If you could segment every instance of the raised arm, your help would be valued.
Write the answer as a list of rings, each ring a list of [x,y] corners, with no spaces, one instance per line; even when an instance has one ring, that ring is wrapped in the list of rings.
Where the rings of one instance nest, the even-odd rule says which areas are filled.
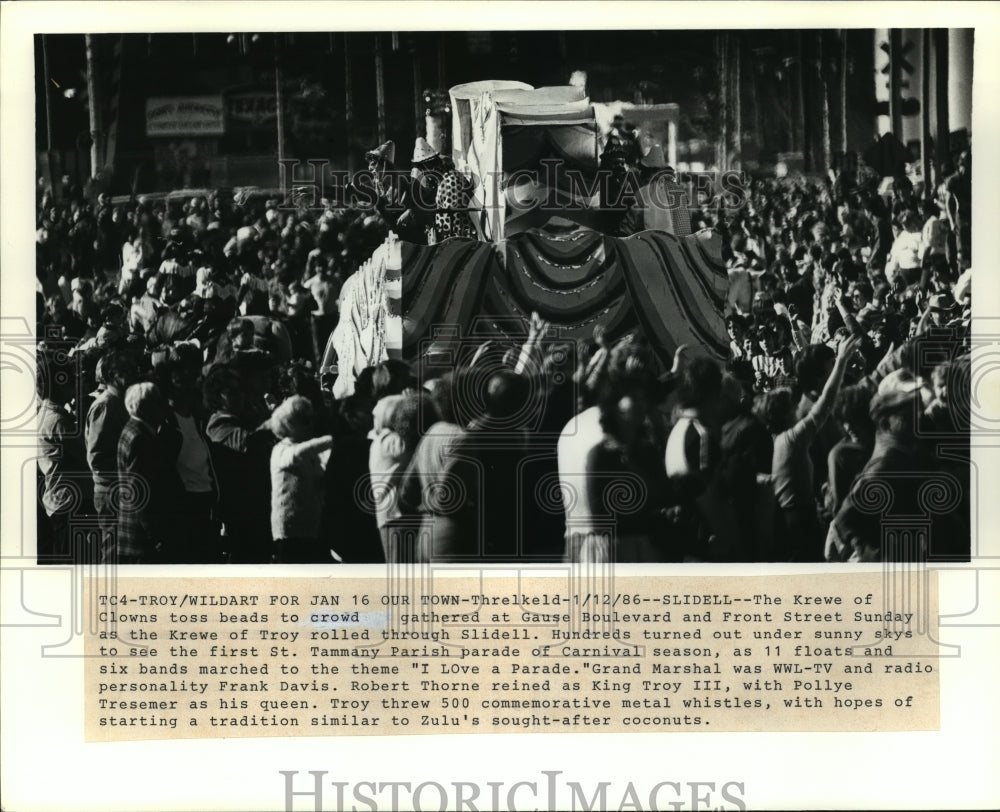
[[[799,326],[798,319],[789,315],[788,319],[790,324],[791,333],[793,341],[797,350],[803,350],[809,343],[808,337],[804,334],[803,330]]]
[[[834,367],[819,397],[809,412],[818,425],[823,422],[831,410],[842,383],[844,374],[848,365],[860,342],[860,336],[851,336],[839,345]]]
[[[323,452],[332,448],[334,441],[332,435],[326,435],[319,437],[293,444],[291,451],[291,455],[297,459],[310,455],[318,455]]]
[[[916,336],[922,335],[927,329],[931,322],[931,311],[929,307],[926,306],[918,322],[915,333]]]
[[[532,312],[530,319],[528,336],[521,350],[515,366],[515,373],[524,374],[529,364],[534,361],[534,370],[540,370],[541,353],[539,351],[541,340],[549,324],[540,317],[537,312]]]
[[[865,332],[861,327],[856,318],[846,306],[843,301],[841,296],[838,295],[835,299],[835,304],[852,336],[860,336]]]

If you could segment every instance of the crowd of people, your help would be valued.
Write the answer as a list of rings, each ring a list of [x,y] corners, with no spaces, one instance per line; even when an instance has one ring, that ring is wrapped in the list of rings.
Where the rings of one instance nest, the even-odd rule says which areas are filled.
[[[844,181],[754,180],[736,210],[695,208],[691,222],[721,232],[730,284],[724,313],[731,343],[727,359],[708,358],[701,347],[681,347],[666,355],[636,331],[574,344],[533,315],[521,342],[491,341],[412,361],[385,360],[359,373],[350,396],[335,401],[320,365],[343,280],[384,239],[388,223],[378,208],[287,209],[266,198],[131,199],[118,205],[103,194],[93,207],[78,196],[39,191],[37,246],[39,365],[39,556],[42,561],[112,560],[121,563],[367,563],[388,561],[864,561],[929,555],[960,558],[969,554],[969,427],[971,280],[967,154],[953,177],[925,196],[898,178],[890,198]],[[923,535],[885,536],[885,512],[927,519]]]

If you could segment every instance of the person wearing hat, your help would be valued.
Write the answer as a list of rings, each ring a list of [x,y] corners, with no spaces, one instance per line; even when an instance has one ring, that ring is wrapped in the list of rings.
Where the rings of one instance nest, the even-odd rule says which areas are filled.
[[[443,160],[438,152],[432,148],[424,138],[418,137],[415,142],[411,164],[411,193],[406,210],[398,221],[400,237],[409,241],[433,244],[433,231],[437,192],[444,171]]]
[[[475,238],[470,213],[470,203],[472,195],[472,184],[467,178],[452,167],[445,170],[437,191],[435,201],[436,207],[434,229],[435,243],[452,237]]]
[[[443,168],[444,160],[438,151],[432,147],[426,139],[422,137],[416,137],[414,144],[413,155],[411,159],[411,164],[415,170],[424,171]]]
[[[617,113],[613,118],[611,128],[606,138],[601,158],[602,168],[611,168],[618,166],[630,169],[635,168],[641,159],[641,150],[634,131],[626,124],[624,116]]]
[[[641,154],[634,134],[628,130],[623,116],[618,114],[614,118],[600,157],[599,172],[602,178],[600,185],[600,209],[606,213],[604,229],[607,233],[626,236],[630,229],[635,230],[630,213],[638,207],[634,192],[639,185],[636,173]]]
[[[928,303],[928,308],[932,324],[937,327],[942,327],[949,326],[959,315],[961,309],[950,292],[944,291],[931,296]]]
[[[410,205],[399,221],[401,236],[405,239],[415,239],[415,233],[418,229],[423,232],[421,241],[433,244],[454,236],[470,238],[474,236],[469,211],[469,203],[471,196],[471,183],[462,175],[421,136],[415,140],[413,156],[411,160],[413,181]]]
[[[691,233],[690,209],[690,198],[684,186],[677,182],[675,170],[667,163],[660,144],[653,144],[645,155],[641,157],[638,164],[642,186],[657,184],[657,196],[652,199],[656,205],[670,211],[672,232],[679,237]],[[647,212],[647,223],[650,216]]]
[[[392,172],[395,168],[395,145],[393,141],[389,140],[377,147],[365,153],[365,158],[369,171],[373,173],[377,181],[383,177],[386,173]]]
[[[390,140],[377,147],[366,152],[365,156],[369,169],[373,171],[384,171],[393,169],[395,165],[395,143]]]
[[[355,174],[351,181],[349,188],[356,205],[367,210],[374,208],[392,229],[405,209],[405,200],[408,190],[395,168],[395,143],[390,140],[364,153],[368,168]]]
[[[659,144],[654,144],[645,155],[638,159],[637,166],[636,185],[640,187],[625,216],[619,229],[623,235],[632,234],[644,230],[662,230],[680,237],[692,233],[689,208],[690,200],[685,188],[677,182],[673,169],[667,165],[662,148]]]
[[[915,435],[916,420],[923,408],[918,385],[896,387],[877,393],[871,401],[870,412],[876,431],[872,455],[859,474],[830,526],[825,547],[825,556],[828,561],[868,562],[882,560],[886,554],[900,560],[918,560],[924,551],[918,549],[882,550],[882,514],[869,506],[873,488],[889,489],[893,513],[920,515],[916,500],[918,488],[924,480],[914,474],[926,469]]]
[[[620,114],[615,114],[600,157],[599,170],[604,176],[604,180],[601,184],[601,210],[613,212],[620,217],[624,216],[631,201],[627,181],[629,175],[636,172],[642,154],[634,133],[626,124],[624,117]],[[612,221],[607,228],[612,232],[619,224]]]
[[[365,153],[365,157],[378,200],[376,206],[380,204],[387,206],[393,201],[394,195],[398,190],[393,176],[395,172],[395,143],[390,140]]]

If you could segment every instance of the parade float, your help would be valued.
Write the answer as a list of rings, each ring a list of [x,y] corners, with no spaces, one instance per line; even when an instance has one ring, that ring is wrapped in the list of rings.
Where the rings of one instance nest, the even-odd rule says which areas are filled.
[[[333,386],[334,397],[340,399],[353,393],[355,376],[363,369],[388,358],[402,357],[403,331],[401,317],[401,249],[403,244],[391,233],[388,238],[359,269],[345,280],[340,296],[340,315],[338,323],[329,338],[320,369],[328,374],[335,372],[336,376]]]
[[[670,206],[657,207],[654,196],[647,196],[639,232],[623,238],[602,231],[598,183],[604,119],[613,111],[591,103],[580,87],[533,88],[522,83],[489,81],[452,87],[452,158],[456,168],[471,181],[473,192],[469,212],[479,239],[452,238],[432,245],[416,245],[391,236],[344,285],[340,321],[328,345],[324,368],[339,360],[338,397],[353,392],[353,377],[365,367],[394,356],[412,360],[451,344],[497,338],[518,342],[533,311],[564,338],[589,338],[599,325],[612,337],[639,328],[666,363],[680,344],[689,344],[694,354],[724,358],[727,342],[722,313],[728,285],[719,236],[711,231],[690,234]],[[643,111],[647,120],[676,121],[674,105]]]

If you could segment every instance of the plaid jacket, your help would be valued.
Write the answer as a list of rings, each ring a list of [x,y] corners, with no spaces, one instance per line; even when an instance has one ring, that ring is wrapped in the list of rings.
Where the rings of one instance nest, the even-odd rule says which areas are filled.
[[[116,546],[118,560],[134,563],[153,563],[156,559],[157,550],[170,543],[172,518],[179,505],[183,487],[176,469],[176,450],[171,448],[148,426],[135,418],[130,418],[122,431],[117,453],[119,481],[117,499],[111,500],[118,517]]]
[[[87,461],[93,476],[96,496],[102,506],[107,490],[117,483],[116,461],[117,449],[122,430],[129,418],[121,394],[114,390],[106,389],[93,403],[88,411],[86,421],[86,435]]]

